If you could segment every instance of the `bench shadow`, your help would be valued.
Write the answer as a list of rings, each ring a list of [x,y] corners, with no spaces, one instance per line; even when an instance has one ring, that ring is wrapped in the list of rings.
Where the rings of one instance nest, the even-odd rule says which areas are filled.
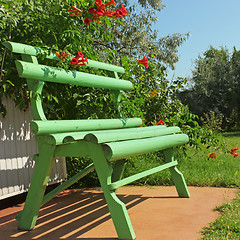
[[[2,239],[15,239],[19,240],[34,239],[68,239],[66,240],[79,239],[97,240],[106,239],[118,239],[112,222],[104,223],[111,219],[109,211],[102,192],[96,192],[80,190],[71,190],[62,193],[42,207],[35,228],[31,231],[21,231],[17,229],[17,221],[13,220],[16,214],[10,214],[10,217],[5,215],[4,219],[0,217],[0,222],[3,223],[5,219],[6,224],[0,224],[0,231],[4,230],[5,234],[8,234]],[[126,204],[127,210],[137,205],[150,198],[179,198],[177,197],[147,197],[140,195],[131,195],[117,194],[120,200]],[[103,223],[107,224],[108,232],[104,238],[100,237],[96,238],[87,238],[83,235],[91,230],[98,227]]]

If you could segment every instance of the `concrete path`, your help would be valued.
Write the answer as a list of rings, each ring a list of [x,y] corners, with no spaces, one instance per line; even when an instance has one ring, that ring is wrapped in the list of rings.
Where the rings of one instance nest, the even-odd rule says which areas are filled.
[[[206,187],[202,188],[196,187],[188,187],[191,195],[190,199],[179,198],[174,187],[123,187],[118,190],[118,194],[120,198],[127,206],[130,217],[138,240],[193,240],[202,238],[200,232],[202,228],[208,226],[208,223],[216,219],[220,214],[212,209],[220,205],[224,202],[232,201],[237,193],[238,189],[214,188]],[[42,207],[36,226],[32,231],[26,232],[17,230],[17,223],[15,219],[16,213],[22,209],[23,204],[0,210],[0,240],[28,240],[32,239],[47,240],[55,240],[62,239],[71,240],[75,239],[98,240],[105,239],[109,240],[114,239],[118,239],[102,193],[100,189],[82,189],[80,190],[67,190]]]

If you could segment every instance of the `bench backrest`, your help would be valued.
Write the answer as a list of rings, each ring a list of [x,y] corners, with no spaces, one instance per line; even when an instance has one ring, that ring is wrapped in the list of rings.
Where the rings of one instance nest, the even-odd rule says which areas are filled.
[[[119,78],[118,74],[125,72],[124,68],[117,66],[88,59],[87,67],[100,69],[103,70],[107,70],[108,77],[77,71],[67,70],[60,68],[39,64],[38,61],[37,56],[41,55],[48,59],[60,61],[56,55],[43,50],[37,47],[8,41],[3,43],[4,46],[14,53],[20,54],[22,60],[16,60],[15,62],[19,76],[27,79],[28,89],[33,93],[30,95],[30,99],[34,120],[47,120],[43,110],[41,96],[45,82],[52,82],[64,84],[69,84],[87,87],[110,89],[115,98],[115,105],[119,111],[118,117],[122,118],[119,108],[121,97],[122,90],[130,90],[134,88],[130,81],[124,80]],[[140,126],[142,122],[136,119],[136,126]]]

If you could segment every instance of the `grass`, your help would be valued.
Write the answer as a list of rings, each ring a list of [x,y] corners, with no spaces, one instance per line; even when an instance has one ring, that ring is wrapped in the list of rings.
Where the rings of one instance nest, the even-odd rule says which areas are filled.
[[[240,211],[240,191],[237,197],[233,202],[229,202],[224,204],[216,209],[216,210],[221,212],[221,216],[215,221],[210,224],[210,227],[206,228],[203,229],[202,234],[205,236],[201,239],[208,240],[226,240],[235,240],[240,239],[240,217],[239,219]]]
[[[235,158],[227,151],[232,148],[240,147],[240,131],[237,132],[225,133],[220,137],[220,141],[218,145],[213,147],[204,146],[200,149],[196,149],[192,147],[187,147],[186,156],[180,151],[176,152],[176,158],[179,163],[179,169],[184,175],[187,185],[192,186],[204,186],[236,188],[240,188],[240,149],[239,152],[239,156]],[[202,232],[204,240],[222,240],[226,239],[231,240],[235,240],[240,239],[240,190],[238,196],[233,202],[226,203],[214,210],[219,211],[223,214],[215,221],[212,222],[208,228],[204,228]],[[133,158],[128,162],[127,175],[142,171],[149,168],[159,165],[159,161],[163,161],[162,155],[150,154],[145,155],[137,158]],[[139,180],[136,184],[149,185],[173,185],[169,171],[163,171]],[[218,158],[214,159],[208,159],[208,153],[216,152]]]
[[[228,153],[228,150],[239,146],[239,142],[240,132],[236,132],[234,133],[227,133],[221,137],[219,145],[214,147],[202,146],[202,149],[196,149],[192,147],[187,147],[186,155],[181,151],[176,152],[176,158],[179,163],[178,168],[184,175],[187,185],[196,186],[230,187],[229,188],[240,186],[240,156],[235,158],[232,154]],[[154,167],[159,165],[159,161],[164,163],[161,153],[155,154],[150,153],[139,157],[131,158],[126,169],[126,176]],[[173,185],[169,171],[163,171],[139,180],[134,184],[151,185]],[[208,158],[208,153],[216,152],[218,158],[214,159]]]
[[[240,156],[235,158],[232,154],[228,153],[228,150],[234,147],[235,148],[239,146],[239,142],[240,132],[230,133],[225,134],[221,137],[219,145],[214,147],[209,147],[203,146],[202,149],[198,150],[191,148],[191,147],[187,149],[187,156],[180,160],[180,169],[183,173],[186,179],[187,184],[193,186],[203,186],[226,187],[240,187]],[[217,158],[208,159],[208,154],[216,151]]]

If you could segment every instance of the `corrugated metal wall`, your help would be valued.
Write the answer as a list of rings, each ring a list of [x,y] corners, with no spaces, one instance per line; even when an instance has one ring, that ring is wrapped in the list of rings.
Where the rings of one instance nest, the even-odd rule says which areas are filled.
[[[32,118],[32,114],[29,108],[25,113],[16,108],[13,101],[8,99],[4,99],[4,104],[7,108],[7,114],[5,118],[0,115],[0,199],[3,199],[24,192],[28,190],[34,167],[34,162],[32,159],[33,155],[38,152],[36,141],[30,131],[30,127],[29,123]],[[55,159],[55,164],[48,184],[56,183],[66,179],[66,166],[64,158]]]

